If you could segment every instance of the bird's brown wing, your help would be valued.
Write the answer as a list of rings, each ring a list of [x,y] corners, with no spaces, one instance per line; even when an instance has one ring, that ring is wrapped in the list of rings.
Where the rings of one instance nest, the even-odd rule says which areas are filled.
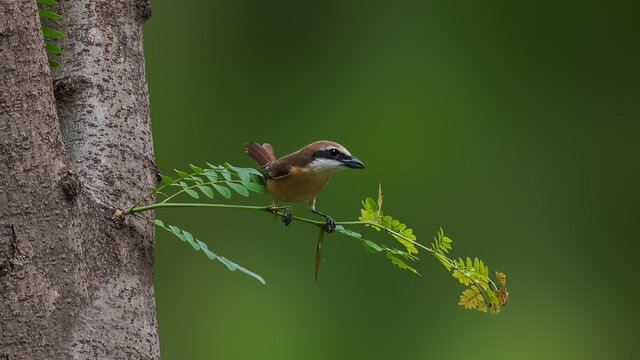
[[[312,157],[313,149],[304,148],[300,150],[285,156],[279,159],[272,161],[264,167],[263,173],[267,179],[278,179],[289,175],[294,167],[297,168],[304,168],[313,159]]]
[[[277,160],[270,163],[264,167],[263,174],[266,179],[277,179],[285,177],[289,175],[291,170],[291,165],[287,164],[288,163],[281,161]]]
[[[309,162],[313,160],[312,154],[313,156],[314,149],[306,147],[302,149],[287,155],[279,159],[276,159],[271,145],[267,143],[261,145],[257,143],[248,143],[244,145],[247,149],[247,153],[253,157],[263,169],[262,173],[266,179],[277,179],[285,177],[289,175],[293,167],[301,168],[306,166]]]

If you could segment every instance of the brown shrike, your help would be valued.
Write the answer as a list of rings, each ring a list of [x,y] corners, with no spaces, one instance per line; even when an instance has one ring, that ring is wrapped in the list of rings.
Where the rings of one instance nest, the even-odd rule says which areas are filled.
[[[346,167],[358,169],[364,168],[363,163],[351,155],[348,150],[341,145],[331,141],[318,141],[304,147],[297,151],[278,159],[276,157],[273,148],[270,144],[248,143],[244,144],[249,155],[262,167],[262,171],[268,190],[274,201],[274,207],[278,207],[278,202],[307,202],[309,210],[326,218],[326,231],[331,232],[335,229],[336,223],[330,216],[315,210],[315,199],[319,192],[327,185],[333,173]],[[283,222],[287,225],[292,221],[292,215],[290,211],[283,209]]]

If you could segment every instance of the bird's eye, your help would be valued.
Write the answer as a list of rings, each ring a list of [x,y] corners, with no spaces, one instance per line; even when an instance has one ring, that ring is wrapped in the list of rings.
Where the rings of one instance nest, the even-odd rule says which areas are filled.
[[[334,148],[335,149],[330,149],[330,154],[334,156],[336,156],[340,153],[339,152],[338,150]]]

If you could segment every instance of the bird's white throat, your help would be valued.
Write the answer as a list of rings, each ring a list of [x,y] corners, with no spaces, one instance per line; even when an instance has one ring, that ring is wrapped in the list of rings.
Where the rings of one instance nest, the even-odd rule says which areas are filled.
[[[316,172],[327,172],[331,173],[335,172],[344,168],[343,164],[336,160],[332,159],[320,158],[316,158],[308,165],[306,167],[308,170]]]

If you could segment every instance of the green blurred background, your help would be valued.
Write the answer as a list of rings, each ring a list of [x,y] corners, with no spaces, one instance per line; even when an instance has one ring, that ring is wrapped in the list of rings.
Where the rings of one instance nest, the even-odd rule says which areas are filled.
[[[384,185],[386,211],[413,227],[419,240],[428,243],[440,225],[454,241],[454,256],[479,256],[491,269],[506,272],[511,302],[498,316],[466,310],[456,304],[463,288],[436,260],[425,253],[416,265],[422,277],[397,269],[381,255],[369,254],[356,240],[336,235],[326,236],[318,287],[314,285],[315,228],[297,222],[286,228],[264,214],[234,210],[162,210],[157,215],[169,223],[181,225],[209,244],[209,248],[264,276],[267,286],[211,260],[161,231],[157,234],[155,284],[161,351],[164,359],[381,359],[385,358],[564,359],[634,358],[637,353],[638,286],[635,282],[640,235],[638,203],[640,84],[637,5],[547,1],[516,2],[346,1],[314,2],[286,1],[152,1],[153,15],[145,27],[145,50],[157,164],[165,173],[194,164],[229,162],[239,166],[254,166],[241,144],[248,141],[271,142],[280,157],[318,139],[339,141],[368,166],[362,171],[340,171],[318,199],[318,208],[339,220],[356,219],[362,198],[376,195],[379,181]],[[247,200],[236,195],[233,203],[269,204],[268,196],[254,195]],[[381,234],[361,229],[370,239],[387,240]],[[304,206],[295,206],[298,214],[310,217]]]

